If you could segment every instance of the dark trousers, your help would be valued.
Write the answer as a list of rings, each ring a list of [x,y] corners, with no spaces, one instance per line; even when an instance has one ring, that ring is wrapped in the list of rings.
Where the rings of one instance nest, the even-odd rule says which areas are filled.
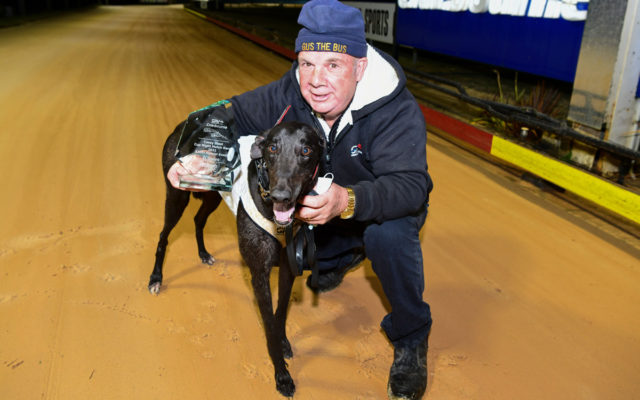
[[[427,214],[427,207],[414,215],[380,223],[362,223],[347,221],[317,227],[315,233],[319,270],[324,270],[348,264],[351,260],[354,249],[363,248],[380,282],[391,307],[391,312],[382,319],[381,326],[394,346],[401,346],[411,344],[423,339],[427,336],[432,323],[430,307],[423,299],[424,283],[423,257],[419,237],[419,232],[423,225]]]

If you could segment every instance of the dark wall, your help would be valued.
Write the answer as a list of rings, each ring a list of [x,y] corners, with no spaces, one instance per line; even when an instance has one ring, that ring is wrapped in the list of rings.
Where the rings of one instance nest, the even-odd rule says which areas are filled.
[[[105,0],[77,0],[3,0],[0,6],[0,16],[9,17],[14,17],[42,13],[67,10],[92,5],[101,4]]]
[[[94,5],[115,5],[138,4],[164,4],[183,3],[188,2],[185,0],[2,0],[0,4],[0,18],[5,17],[23,17],[38,14],[76,9],[79,8]]]

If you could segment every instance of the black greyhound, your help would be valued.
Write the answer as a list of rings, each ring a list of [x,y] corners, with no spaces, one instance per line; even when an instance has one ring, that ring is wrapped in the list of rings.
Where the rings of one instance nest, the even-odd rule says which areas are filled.
[[[248,170],[248,184],[251,197],[260,214],[280,226],[287,226],[294,223],[294,211],[298,200],[312,189],[315,183],[317,168],[324,149],[324,139],[310,126],[295,122],[287,122],[278,125],[257,137],[251,148],[251,158],[260,161],[250,163]],[[287,257],[280,241],[258,226],[249,215],[241,201],[237,211],[237,227],[240,252],[251,273],[253,290],[258,304],[266,335],[268,351],[274,366],[277,391],[286,396],[292,396],[295,391],[295,385],[288,371],[284,358],[292,357],[292,350],[285,331],[288,304],[295,276]],[[166,177],[168,170],[176,161],[175,152],[184,122],[169,136],[164,146],[162,159],[166,186],[165,223],[157,246],[155,264],[149,283],[149,291],[154,294],[159,293],[162,281],[162,268],[169,234],[180,218],[189,201],[191,193],[173,188]],[[213,265],[214,259],[206,250],[203,240],[203,229],[209,215],[220,205],[221,197],[217,191],[194,193],[194,197],[202,199],[202,204],[195,217],[196,237],[199,255],[203,263]],[[269,280],[271,268],[279,264],[278,304],[274,315]]]

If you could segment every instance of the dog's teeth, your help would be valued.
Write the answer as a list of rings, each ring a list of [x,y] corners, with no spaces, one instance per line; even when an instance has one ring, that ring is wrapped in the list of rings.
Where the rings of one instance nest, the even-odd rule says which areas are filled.
[[[280,207],[276,206],[275,205],[273,210],[275,218],[275,219],[278,223],[285,224],[286,224],[291,221],[293,213],[294,213],[295,209],[296,208],[292,207],[286,210],[279,210]]]

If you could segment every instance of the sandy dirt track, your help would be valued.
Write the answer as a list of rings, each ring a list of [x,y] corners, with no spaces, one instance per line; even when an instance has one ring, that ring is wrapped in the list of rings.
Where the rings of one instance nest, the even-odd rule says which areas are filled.
[[[290,63],[175,7],[102,7],[86,13],[0,30],[0,149],[2,193],[0,197],[0,399],[279,399],[246,268],[239,259],[233,215],[223,206],[212,215],[204,239],[218,262],[209,269],[198,262],[192,221],[198,202],[193,200],[171,237],[165,267],[165,286],[159,297],[150,296],[146,287],[163,218],[164,186],[160,168],[161,145],[174,126],[192,110],[279,78]],[[423,238],[427,292],[435,320],[430,342],[428,399],[634,399],[640,392],[640,243],[610,228],[606,231],[588,224],[580,210],[543,201],[527,185],[432,135],[427,154],[436,185]],[[347,277],[341,288],[315,299],[298,278],[287,327],[295,355],[289,363],[299,399],[384,399],[392,349],[378,326],[387,306],[367,261]]]

